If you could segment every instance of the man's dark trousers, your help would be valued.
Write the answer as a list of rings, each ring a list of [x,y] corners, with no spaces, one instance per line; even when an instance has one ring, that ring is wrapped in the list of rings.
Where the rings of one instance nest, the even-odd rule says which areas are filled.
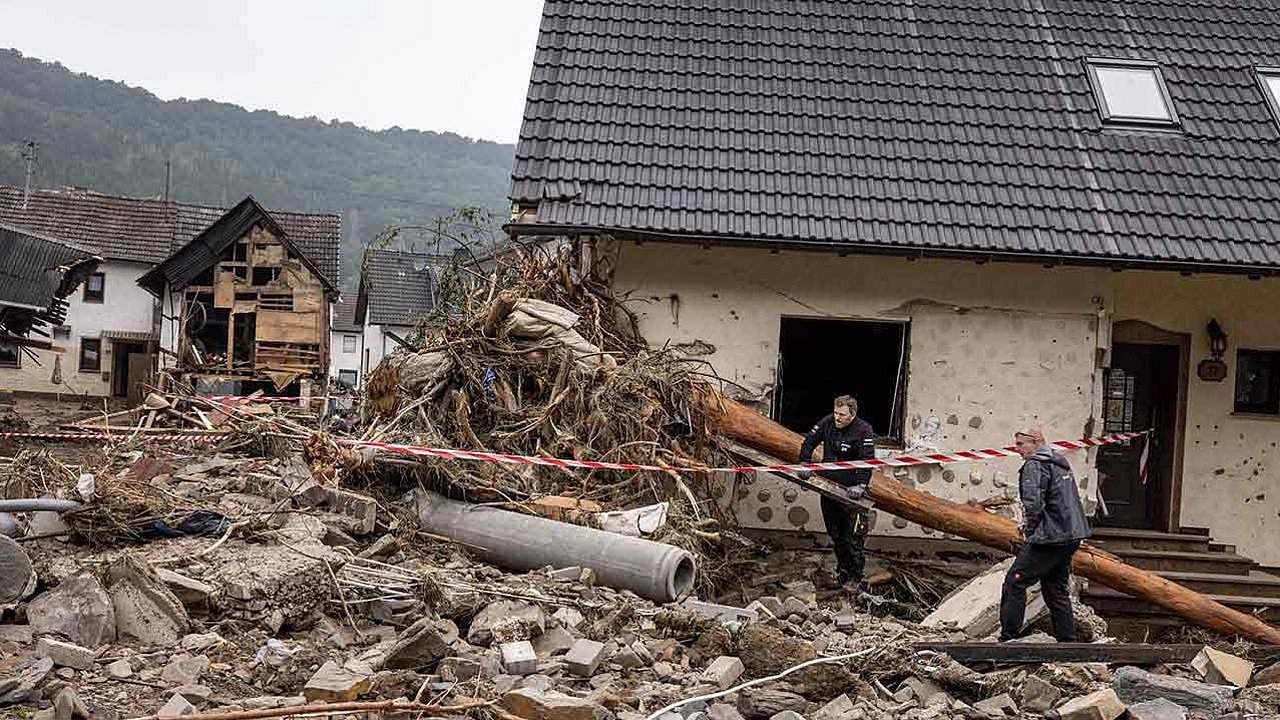
[[[827,531],[833,544],[837,562],[838,572],[850,579],[861,580],[863,575],[865,539],[868,531],[868,520],[866,512],[857,506],[850,507],[823,496],[821,500],[821,507]]]
[[[1026,594],[1029,587],[1039,582],[1044,600],[1049,612],[1053,634],[1059,642],[1074,642],[1074,623],[1069,590],[1069,583],[1071,559],[1079,545],[1079,541],[1062,544],[1023,544],[1005,578],[1000,609],[1001,630],[1000,641],[1006,641],[1020,637],[1025,619]]]

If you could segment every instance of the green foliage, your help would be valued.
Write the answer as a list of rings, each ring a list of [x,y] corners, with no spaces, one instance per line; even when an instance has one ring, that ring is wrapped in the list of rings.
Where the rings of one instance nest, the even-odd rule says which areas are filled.
[[[164,194],[166,160],[172,163],[171,195],[176,201],[228,207],[250,193],[267,207],[284,210],[340,213],[343,219],[342,278],[345,288],[354,290],[361,248],[392,226],[424,228],[421,233],[403,230],[388,241],[400,249],[427,251],[418,241],[433,241],[437,218],[454,218],[455,207],[476,208],[475,212],[504,216],[514,146],[468,139],[454,134],[392,129],[375,132],[350,123],[290,118],[268,111],[250,112],[238,106],[205,100],[162,101],[147,91],[69,71],[61,65],[27,58],[17,51],[0,49],[0,184],[23,184],[22,142],[33,139],[39,143],[38,186],[52,188],[74,185],[112,194],[159,197]]]

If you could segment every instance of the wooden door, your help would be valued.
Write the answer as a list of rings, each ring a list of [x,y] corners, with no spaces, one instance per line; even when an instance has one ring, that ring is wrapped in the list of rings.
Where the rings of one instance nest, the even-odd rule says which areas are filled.
[[[1147,436],[1124,443],[1104,446],[1099,449],[1097,464],[1106,514],[1098,519],[1101,525],[1140,529],[1159,529],[1167,526],[1169,493],[1173,483],[1175,436],[1178,407],[1179,347],[1167,345],[1117,343],[1113,346],[1111,367],[1104,372],[1104,433],[1152,430]]]
[[[142,403],[148,390],[146,386],[152,382],[153,355],[143,352],[128,353],[128,390],[127,401],[130,407],[136,407]]]

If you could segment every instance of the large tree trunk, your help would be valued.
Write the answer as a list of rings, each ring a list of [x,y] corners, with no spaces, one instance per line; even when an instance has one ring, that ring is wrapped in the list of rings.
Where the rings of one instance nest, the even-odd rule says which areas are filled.
[[[1238,635],[1258,643],[1280,645],[1280,631],[1253,616],[1230,609],[1198,593],[1151,573],[1128,565],[1113,555],[1085,543],[1073,558],[1072,570],[1080,575],[1168,610],[1190,623],[1228,635]],[[963,537],[1006,552],[1014,552],[1020,537],[1015,523],[977,506],[958,504],[918,491],[877,472],[872,477],[866,494],[880,509],[918,524]],[[701,403],[714,429],[724,436],[788,462],[797,462],[802,437],[741,404],[729,399],[709,388],[700,393]]]

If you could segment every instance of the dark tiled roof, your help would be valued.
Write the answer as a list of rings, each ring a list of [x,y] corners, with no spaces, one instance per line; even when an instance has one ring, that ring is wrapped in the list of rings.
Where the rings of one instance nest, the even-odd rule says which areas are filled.
[[[119,197],[79,190],[58,191],[46,190],[33,191],[26,209],[22,207],[22,188],[0,185],[0,220],[24,227],[93,249],[105,258],[155,264],[164,260],[223,216],[228,210],[181,203],[167,203],[159,199]],[[271,211],[271,215],[295,244],[332,283],[337,283],[340,234],[340,217],[332,214]]]
[[[392,325],[413,325],[434,306],[434,280],[432,268],[448,262],[449,258],[445,256],[370,249],[365,251],[364,270],[360,284],[358,301],[362,306],[357,318],[367,317],[369,323]]]
[[[12,334],[25,335],[34,326],[63,322],[66,306],[60,300],[68,296],[97,266],[97,259],[92,252],[13,226],[0,223],[0,306],[0,326]]]
[[[512,200],[538,202],[539,223],[732,240],[833,244],[850,249],[1033,254],[1200,264],[1280,266],[1280,134],[1255,79],[1253,66],[1280,65],[1280,13],[1276,2],[1189,0],[935,0],[860,2],[841,0],[546,0],[513,176]],[[1182,125],[1178,132],[1104,128],[1083,61],[1090,56],[1158,61]]]
[[[255,226],[260,226],[282,240],[291,257],[297,256],[310,271],[318,274],[322,282],[326,279],[269,212],[251,197],[246,197],[164,260],[141,277],[137,283],[159,297],[165,285],[177,288],[186,287],[202,272],[215,265],[231,245],[243,237]],[[335,290],[332,283],[328,283],[328,290]]]
[[[343,297],[337,302],[333,304],[332,330],[336,332],[359,332],[363,329],[356,319],[357,298],[351,298]]]

